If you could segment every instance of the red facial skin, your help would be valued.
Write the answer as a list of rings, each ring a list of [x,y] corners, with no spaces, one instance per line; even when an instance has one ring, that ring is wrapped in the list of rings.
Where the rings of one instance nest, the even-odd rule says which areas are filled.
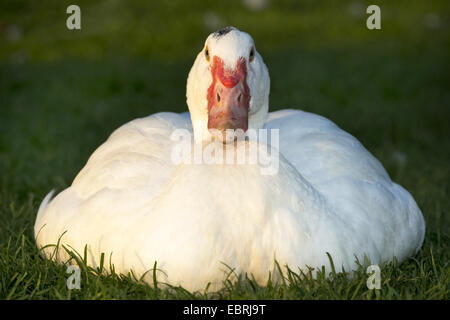
[[[250,97],[250,90],[246,81],[247,72],[246,61],[244,58],[239,59],[234,69],[225,69],[223,60],[214,55],[211,67],[212,78],[212,82],[207,92],[208,108],[208,128],[213,135],[218,130],[223,136],[228,128],[234,130],[241,129],[244,133],[248,128],[248,116]]]

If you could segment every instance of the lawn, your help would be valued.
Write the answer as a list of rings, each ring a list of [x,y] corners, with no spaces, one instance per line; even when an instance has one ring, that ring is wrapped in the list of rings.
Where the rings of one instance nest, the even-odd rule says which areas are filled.
[[[148,3],[144,1],[77,1],[82,11],[82,31],[68,31],[65,26],[65,9],[72,1],[45,1],[3,0],[0,4],[0,299],[177,299],[182,298],[263,299],[449,299],[450,264],[450,199],[450,3],[446,1],[377,1],[382,11],[382,30],[368,30],[365,25],[367,1],[272,1],[263,9],[252,11],[240,1],[191,3],[177,1]],[[226,25],[233,25],[251,34],[269,69],[271,80],[270,109],[297,108],[323,115],[358,138],[383,164],[393,180],[410,191],[424,214],[427,228],[423,247],[416,256],[399,265],[383,266],[381,290],[368,290],[363,269],[351,280],[339,273],[313,281],[301,280],[294,274],[280,284],[259,286],[249,279],[227,285],[219,292],[189,292],[180,287],[170,290],[136,281],[132,275],[96,275],[96,271],[82,268],[82,289],[69,291],[66,286],[66,267],[41,259],[34,244],[33,227],[39,203],[52,188],[60,191],[69,186],[92,152],[122,123],[160,111],[186,112],[185,91],[187,74],[208,33]]]

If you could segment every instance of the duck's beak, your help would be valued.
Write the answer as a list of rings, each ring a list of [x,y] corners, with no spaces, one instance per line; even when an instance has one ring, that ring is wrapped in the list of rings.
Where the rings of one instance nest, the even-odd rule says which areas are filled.
[[[214,137],[215,136],[225,143],[231,138],[226,134],[233,134],[232,139],[244,134],[248,128],[248,116],[250,97],[250,91],[246,81],[247,72],[245,59],[240,59],[237,63],[235,69],[224,69],[223,61],[215,55],[211,69],[213,78],[212,83],[208,90],[208,129]]]

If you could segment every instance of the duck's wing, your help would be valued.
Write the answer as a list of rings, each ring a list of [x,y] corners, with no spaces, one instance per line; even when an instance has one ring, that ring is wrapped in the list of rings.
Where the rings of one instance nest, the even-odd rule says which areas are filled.
[[[368,152],[358,140],[348,133],[342,130],[330,120],[318,115],[298,110],[281,110],[270,113],[265,128],[270,129],[279,129],[280,151],[301,174],[316,186],[341,177],[352,177],[356,179],[378,182],[390,182],[389,176],[379,161]]]
[[[149,206],[154,198],[168,182],[175,168],[175,164],[171,160],[172,145],[177,142],[172,140],[171,136],[175,129],[184,129],[191,132],[192,128],[188,113],[177,114],[173,113],[158,113],[147,117],[134,120],[118,128],[101,146],[96,149],[70,186],[50,201],[51,194],[46,198],[41,207],[35,223],[35,234],[38,244],[43,245],[56,243],[63,232],[69,230],[65,236],[65,240],[73,245],[78,245],[82,248],[85,241],[96,238],[99,226],[111,233],[121,230],[121,226],[134,221],[141,212],[140,208]],[[118,235],[118,241],[123,241]],[[127,211],[127,215],[122,214]]]
[[[355,248],[368,246],[364,242],[373,244],[372,250],[367,250],[375,261],[387,261],[395,255],[400,260],[418,250],[423,242],[425,226],[422,214],[410,193],[392,181],[380,162],[354,137],[341,129],[331,121],[318,115],[297,110],[283,110],[270,113],[265,129],[279,129],[279,149],[282,154],[315,189],[322,194],[339,219],[343,219],[355,233]]]
[[[188,112],[180,114],[165,112],[134,120],[122,126],[115,131],[111,135],[91,156],[85,166],[79,173],[71,186],[82,196],[88,197],[106,188],[111,189],[133,189],[145,187],[151,189],[155,188],[155,193],[169,179],[175,166],[171,160],[172,145],[176,142],[170,138],[176,129],[184,129],[192,133],[191,123]],[[152,189],[146,191],[153,193]]]

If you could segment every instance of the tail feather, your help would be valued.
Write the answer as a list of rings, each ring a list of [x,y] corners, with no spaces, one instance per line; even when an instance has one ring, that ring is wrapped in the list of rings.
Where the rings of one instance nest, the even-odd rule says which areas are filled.
[[[41,228],[41,221],[44,214],[46,208],[49,203],[55,192],[54,188],[53,190],[52,190],[48,193],[41,203],[39,208],[38,211],[35,224],[34,227],[35,238],[36,238],[40,228]]]

